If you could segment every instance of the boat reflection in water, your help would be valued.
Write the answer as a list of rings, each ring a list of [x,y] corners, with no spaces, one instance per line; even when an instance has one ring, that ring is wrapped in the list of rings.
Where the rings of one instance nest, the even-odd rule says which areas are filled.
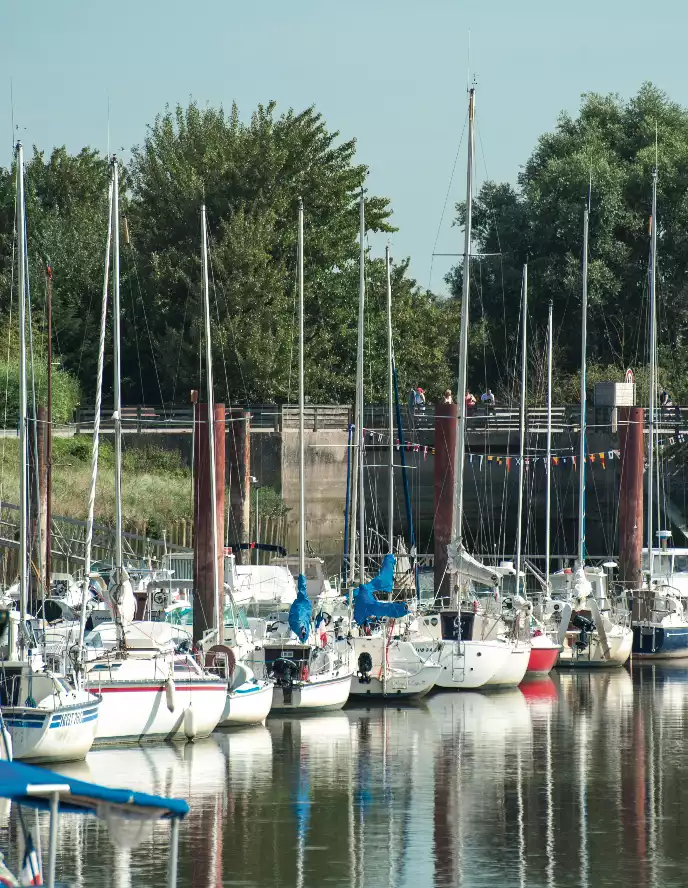
[[[688,710],[688,667],[656,663],[620,670],[559,673],[503,693],[436,693],[419,704],[394,707],[358,702],[341,711],[301,719],[290,716],[268,720],[267,726],[224,733],[191,745],[96,751],[83,763],[65,766],[70,775],[188,799],[192,810],[181,831],[179,888],[217,888],[222,885],[331,886],[338,888],[398,888],[477,886],[570,888],[622,885],[626,888],[672,888],[685,885],[685,837],[681,820],[688,805],[688,760],[683,752]],[[76,888],[97,884],[109,888],[165,884],[164,855],[154,850],[166,837],[154,827],[151,840],[129,850],[113,849],[101,824],[65,816],[59,865]],[[18,833],[15,809],[0,822],[0,848],[11,847]]]

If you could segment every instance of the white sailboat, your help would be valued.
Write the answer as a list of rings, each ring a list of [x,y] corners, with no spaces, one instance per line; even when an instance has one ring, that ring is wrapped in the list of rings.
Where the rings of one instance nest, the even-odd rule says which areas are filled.
[[[494,678],[510,684],[520,662],[516,656],[511,660],[513,645],[500,638],[484,640],[481,635],[474,610],[462,611],[461,602],[469,597],[474,584],[479,584],[492,588],[499,585],[499,577],[496,571],[480,563],[465,550],[462,537],[463,509],[463,472],[466,436],[466,416],[465,403],[468,341],[472,220],[473,172],[475,145],[475,86],[469,90],[467,186],[458,383],[456,403],[458,414],[457,442],[454,460],[454,496],[452,520],[452,542],[448,548],[453,584],[453,606],[442,606],[419,619],[413,637],[414,646],[421,656],[430,651],[429,646],[439,641],[441,670],[437,682],[438,687],[465,690],[483,687]]]
[[[422,697],[433,688],[441,670],[437,660],[438,650],[434,650],[424,658],[419,653],[410,641],[399,637],[398,621],[382,618],[378,631],[373,634],[355,634],[352,640],[358,669],[351,681],[351,692],[352,696],[395,697]],[[389,245],[386,250],[387,312],[387,331],[388,353],[387,359],[388,431],[388,515],[387,560],[396,561],[394,550],[394,489],[393,362],[391,264]],[[364,219],[364,204],[361,196],[361,244],[363,247]],[[365,502],[361,491],[358,509],[363,510]],[[362,586],[364,582],[362,554],[360,560]],[[394,579],[393,571],[390,580],[390,600]],[[359,470],[362,476],[363,463],[361,459]],[[364,262],[364,254],[362,249],[360,261]],[[381,603],[381,610],[385,610],[385,603]],[[400,610],[406,605],[396,605]],[[360,539],[365,538],[362,530]],[[361,375],[360,386],[364,382]],[[362,390],[358,395],[362,400]]]
[[[76,690],[61,676],[45,669],[27,620],[26,612],[29,582],[27,529],[28,525],[27,377],[26,364],[26,305],[27,291],[26,268],[27,257],[25,217],[23,151],[19,142],[16,149],[19,324],[20,355],[19,360],[20,527],[19,554],[20,567],[19,592],[20,611],[0,610],[0,712],[11,741],[14,759],[47,762],[71,761],[84,758],[93,743],[100,703],[98,698],[82,690]]]
[[[212,666],[213,672],[229,682],[227,689],[226,702],[218,725],[224,727],[251,724],[263,724],[271,708],[273,688],[272,682],[264,678],[259,681],[248,666],[237,661],[232,649],[224,646],[224,605],[224,595],[218,568],[219,543],[215,505],[217,501],[216,490],[216,462],[214,426],[215,416],[208,265],[208,248],[206,206],[202,205],[201,212],[203,300],[205,333],[208,434],[208,448],[210,491],[213,578],[216,605],[215,612],[215,637],[219,643],[209,649],[206,655],[206,667]],[[230,596],[230,608],[235,608]]]
[[[103,636],[111,626],[102,624],[85,638],[78,660],[86,685],[97,688],[103,697],[102,714],[96,733],[96,745],[132,743],[163,739],[182,740],[208,736],[221,719],[226,703],[227,681],[203,671],[191,656],[175,652],[176,628],[164,623],[134,622],[135,602],[131,583],[123,562],[121,467],[120,320],[118,162],[113,156],[111,167],[111,217],[113,272],[114,395],[115,481],[115,556],[108,593],[114,616],[115,647],[103,647]],[[97,440],[94,440],[94,473],[97,468]],[[109,260],[109,251],[106,263],[105,288],[107,288]],[[108,306],[104,294],[103,309]],[[103,362],[103,348],[98,361]],[[98,380],[103,382],[100,370]]]
[[[633,635],[627,619],[616,615],[609,605],[606,595],[606,577],[602,569],[586,566],[585,537],[586,431],[587,426],[586,407],[587,313],[589,217],[590,199],[589,193],[584,212],[583,281],[582,286],[582,346],[580,402],[580,442],[578,462],[579,491],[577,564],[574,572],[559,572],[551,576],[553,597],[564,594],[567,600],[565,605],[558,613],[559,625],[558,640],[562,647],[558,660],[558,666],[579,667],[611,667],[624,665],[631,653]]]
[[[312,605],[308,597],[305,570],[306,549],[305,518],[304,353],[304,218],[303,203],[299,198],[298,211],[298,263],[299,343],[299,569],[297,597],[290,609],[288,622],[276,621],[265,635],[262,648],[256,649],[246,661],[256,674],[271,678],[274,682],[271,712],[279,712],[298,710],[317,711],[341,709],[348,698],[352,674],[351,649],[347,642],[318,638],[312,622]]]

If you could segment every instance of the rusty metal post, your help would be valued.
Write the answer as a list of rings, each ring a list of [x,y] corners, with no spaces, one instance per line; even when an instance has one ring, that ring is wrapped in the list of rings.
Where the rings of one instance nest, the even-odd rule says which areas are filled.
[[[434,472],[434,574],[435,596],[449,600],[451,593],[451,577],[447,569],[447,546],[451,539],[454,492],[454,468],[457,428],[457,404],[438,403],[435,409],[435,449]]]
[[[619,408],[620,472],[619,524],[620,580],[630,589],[637,590],[641,588],[642,572],[643,509],[644,437],[644,409],[637,407]]]
[[[204,403],[195,403],[194,408],[194,557],[193,641],[197,642],[201,640],[205,631],[215,628],[216,621],[215,606],[215,591],[213,587],[212,505],[208,450],[208,405]],[[224,571],[223,542],[224,536],[225,466],[225,404],[215,404],[215,437],[216,483],[217,494],[215,506],[216,511],[218,547],[217,554],[219,583],[223,583]]]
[[[250,441],[251,435],[251,416],[248,410],[234,408],[230,410],[229,437],[229,535],[231,540],[240,543],[248,543],[250,539],[251,455]],[[241,550],[236,551],[237,562],[241,563]],[[246,563],[250,562],[250,553],[246,551]]]

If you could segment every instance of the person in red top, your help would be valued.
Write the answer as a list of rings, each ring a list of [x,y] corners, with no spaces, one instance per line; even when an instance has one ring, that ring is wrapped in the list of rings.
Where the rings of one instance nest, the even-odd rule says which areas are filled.
[[[469,415],[475,411],[476,405],[476,399],[471,392],[467,390],[465,397],[465,406],[466,414]]]

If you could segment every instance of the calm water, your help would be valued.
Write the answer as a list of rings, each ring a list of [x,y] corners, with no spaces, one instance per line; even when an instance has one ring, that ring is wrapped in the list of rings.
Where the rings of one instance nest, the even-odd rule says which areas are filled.
[[[419,705],[400,708],[354,706],[340,713],[302,719],[270,719],[267,727],[220,735],[191,746],[96,752],[84,763],[67,769],[71,775],[186,798],[193,808],[181,831],[180,887],[215,888],[222,886],[354,886],[358,888],[456,886],[467,888],[525,886],[662,886],[688,885],[688,748],[684,740],[688,712],[688,667],[664,666],[612,672],[561,674],[518,690],[496,694],[436,694]],[[59,863],[60,876],[79,886],[164,886],[166,827],[156,828],[151,839],[130,851],[114,850],[104,825],[91,819],[63,817]],[[0,848],[11,846],[16,836],[16,814],[0,813]]]

